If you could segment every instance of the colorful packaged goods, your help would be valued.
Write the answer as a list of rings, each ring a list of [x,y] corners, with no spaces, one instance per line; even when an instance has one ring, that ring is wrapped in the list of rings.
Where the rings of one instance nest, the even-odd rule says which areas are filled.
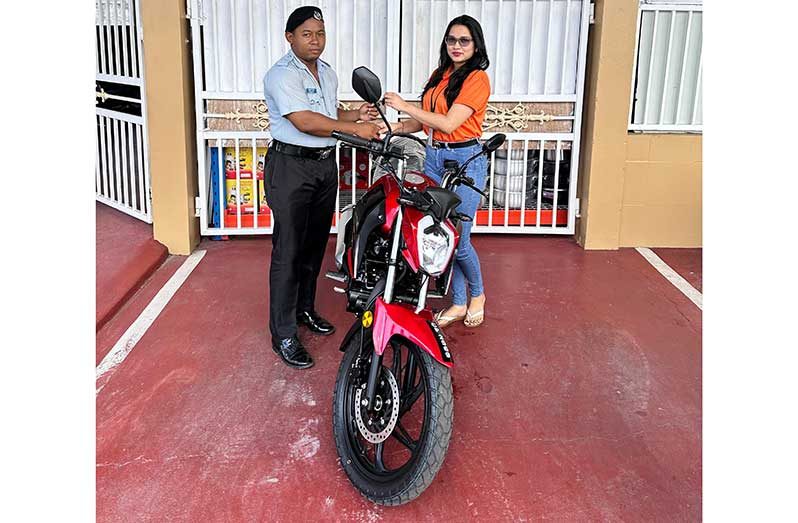
[[[225,197],[227,214],[237,214],[239,210],[243,214],[252,214],[257,210],[261,213],[265,206],[264,186],[263,182],[265,157],[268,149],[262,146],[256,149],[257,161],[255,168],[255,177],[258,186],[253,185],[253,152],[251,147],[240,147],[238,157],[236,162],[235,147],[225,147],[224,152],[225,180]],[[238,163],[238,173],[236,169],[236,163]]]

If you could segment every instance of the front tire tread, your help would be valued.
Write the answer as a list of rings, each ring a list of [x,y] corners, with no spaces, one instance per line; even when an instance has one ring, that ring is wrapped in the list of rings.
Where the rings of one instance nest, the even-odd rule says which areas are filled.
[[[369,484],[361,479],[353,464],[347,464],[345,459],[340,457],[348,447],[345,423],[345,417],[337,412],[338,394],[351,364],[352,356],[348,357],[350,351],[356,351],[359,346],[359,336],[353,336],[347,348],[336,378],[333,406],[333,431],[341,465],[353,485],[369,500],[380,505],[393,506],[401,505],[415,499],[431,484],[442,465],[449,445],[453,422],[453,399],[451,377],[448,369],[435,361],[423,350],[419,351],[421,360],[430,378],[430,423],[427,443],[422,450],[425,454],[421,459],[421,463],[411,480],[405,482],[401,490],[395,493],[387,494],[377,489],[369,488]],[[420,440],[419,445],[425,445]]]

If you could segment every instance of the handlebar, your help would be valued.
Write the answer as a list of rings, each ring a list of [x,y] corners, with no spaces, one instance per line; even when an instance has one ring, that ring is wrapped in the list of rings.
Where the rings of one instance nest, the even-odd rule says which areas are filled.
[[[387,148],[386,141],[373,139],[369,140],[355,135],[338,131],[331,131],[331,137],[356,147],[358,147],[383,156],[404,159],[403,155]],[[470,177],[457,173],[460,175],[455,183],[464,185],[472,189],[487,198],[487,195],[476,186],[474,180]],[[394,137],[408,137],[424,145],[424,142],[414,135],[405,133],[398,133],[391,136]],[[408,201],[400,203],[411,204],[418,206],[429,205],[428,202]],[[460,170],[462,171],[468,161]]]
[[[338,131],[332,131],[331,137],[358,147],[364,148],[374,152],[381,153],[383,148],[381,140],[370,140],[362,138],[356,135],[351,134]]]
[[[373,139],[370,140],[362,138],[356,135],[351,134],[338,131],[331,131],[331,137],[359,148],[365,149],[370,152],[387,157],[401,159],[405,159],[404,156],[391,150],[385,150],[385,141]]]
[[[426,193],[417,191],[408,191],[397,199],[398,203],[408,206],[411,206],[423,211],[428,210],[431,204],[429,197]]]
[[[475,191],[486,198],[488,198],[488,195],[477,187],[473,178],[466,176],[462,176],[459,181],[459,183],[468,187]]]

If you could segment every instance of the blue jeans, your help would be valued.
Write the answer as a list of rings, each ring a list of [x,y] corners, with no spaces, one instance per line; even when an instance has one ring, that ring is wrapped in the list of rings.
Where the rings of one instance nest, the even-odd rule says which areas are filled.
[[[478,256],[470,240],[470,235],[473,222],[462,222],[462,230],[456,255],[452,278],[452,300],[454,305],[462,306],[467,304],[467,295],[466,280],[472,297],[476,297],[482,295],[484,291],[481,270]],[[424,172],[439,184],[442,180],[444,160],[456,160],[461,166],[470,157],[481,151],[481,145],[454,149],[437,149],[427,145]],[[459,186],[454,191],[462,199],[457,209],[460,213],[466,214],[474,219],[481,197],[478,193],[465,186]],[[467,169],[467,174],[475,180],[475,185],[481,189],[485,187],[487,172],[487,158],[483,155],[470,163]]]

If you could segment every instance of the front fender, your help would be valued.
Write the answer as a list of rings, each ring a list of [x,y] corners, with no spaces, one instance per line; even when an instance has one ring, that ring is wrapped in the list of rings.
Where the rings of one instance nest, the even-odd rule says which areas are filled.
[[[345,335],[341,344],[338,351],[345,352],[346,348],[351,339],[359,330],[363,329],[363,327],[360,319],[358,317],[350,327]]]
[[[435,322],[429,310],[423,310],[417,315],[412,307],[402,304],[386,304],[380,296],[375,302],[372,332],[374,346],[377,354],[381,355],[394,335],[400,336],[417,345],[444,366],[451,368],[453,363],[451,355],[442,333]]]

